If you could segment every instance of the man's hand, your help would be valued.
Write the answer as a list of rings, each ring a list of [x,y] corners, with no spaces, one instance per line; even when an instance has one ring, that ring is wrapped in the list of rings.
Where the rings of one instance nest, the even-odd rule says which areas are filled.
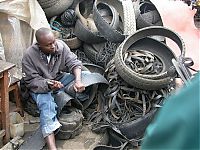
[[[63,84],[61,82],[54,80],[50,80],[47,82],[50,88],[50,89],[55,90],[59,89],[63,87]]]
[[[85,87],[83,83],[79,80],[77,81],[75,81],[74,86],[73,86],[75,91],[80,93],[84,91],[85,89]]]

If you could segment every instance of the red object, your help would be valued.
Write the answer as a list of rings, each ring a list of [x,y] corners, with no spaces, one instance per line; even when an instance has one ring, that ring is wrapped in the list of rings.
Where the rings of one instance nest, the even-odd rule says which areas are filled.
[[[178,1],[160,0],[151,0],[151,1],[155,6],[160,14],[161,17],[163,22],[163,26],[166,27],[179,34],[185,43],[186,47],[186,57],[190,57],[192,58],[194,62],[194,66],[191,67],[199,70],[199,65],[200,37],[200,29],[196,29],[198,28],[194,25],[194,19],[193,19],[196,12],[196,10],[194,10],[182,1]],[[169,40],[167,40],[167,45],[175,52],[176,56],[180,56],[180,51],[175,43]]]

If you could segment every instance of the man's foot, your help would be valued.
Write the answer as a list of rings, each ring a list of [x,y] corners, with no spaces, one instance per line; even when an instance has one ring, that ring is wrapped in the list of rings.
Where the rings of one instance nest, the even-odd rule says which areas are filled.
[[[45,140],[47,144],[49,150],[57,150],[55,142],[55,137],[53,132],[52,134],[51,134],[46,137],[45,136]]]

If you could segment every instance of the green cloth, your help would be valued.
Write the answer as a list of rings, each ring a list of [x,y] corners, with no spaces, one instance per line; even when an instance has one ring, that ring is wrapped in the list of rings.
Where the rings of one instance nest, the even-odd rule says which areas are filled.
[[[199,113],[200,99],[199,92],[200,94],[200,72],[191,80],[191,83],[187,86],[185,86],[176,93],[176,94],[169,97],[164,105],[159,111],[154,120],[148,127],[141,147],[142,150],[153,150],[157,149],[162,150],[200,150],[200,141],[199,137],[200,133],[199,126],[200,117]]]

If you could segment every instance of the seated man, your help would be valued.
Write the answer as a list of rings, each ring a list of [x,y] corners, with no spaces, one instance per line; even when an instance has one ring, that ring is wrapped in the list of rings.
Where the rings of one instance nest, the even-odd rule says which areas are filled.
[[[62,125],[58,121],[56,117],[57,113],[56,110],[57,106],[54,100],[54,95],[55,91],[59,91],[64,90],[64,87],[72,81],[74,80],[74,84],[73,87],[76,92],[81,92],[85,90],[85,87],[81,81],[81,71],[82,63],[78,60],[76,55],[70,51],[69,47],[62,41],[55,39],[54,35],[49,28],[40,28],[35,34],[37,42],[28,48],[22,59],[22,65],[23,79],[27,88],[28,88],[33,99],[36,102],[40,112],[40,124],[42,131],[43,136],[46,142],[49,149],[56,149],[55,139],[54,135],[54,131]],[[66,74],[67,70],[71,74]]]

